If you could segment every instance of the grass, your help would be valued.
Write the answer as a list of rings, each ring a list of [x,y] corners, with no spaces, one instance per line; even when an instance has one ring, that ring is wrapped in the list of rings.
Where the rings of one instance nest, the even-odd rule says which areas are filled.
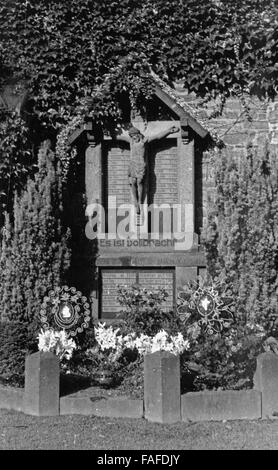
[[[143,419],[126,419],[104,418],[75,415],[71,416],[47,417],[34,417],[11,411],[0,410],[0,449],[11,450],[57,449],[62,450],[133,450],[137,449],[144,450],[175,450],[204,449],[208,450],[233,449],[278,449],[278,421],[274,420],[216,422],[192,423],[179,423],[171,425],[164,425],[156,423],[151,423]]]

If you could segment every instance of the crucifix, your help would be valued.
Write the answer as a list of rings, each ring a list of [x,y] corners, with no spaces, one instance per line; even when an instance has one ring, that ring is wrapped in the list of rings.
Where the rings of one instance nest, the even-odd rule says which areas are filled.
[[[148,144],[153,141],[162,139],[170,134],[178,132],[180,128],[173,126],[165,130],[151,136],[144,136],[138,128],[131,126],[128,131],[129,137],[122,135],[117,135],[115,139],[124,141],[130,143],[130,160],[128,170],[128,176],[131,189],[132,198],[138,215],[141,213],[141,207],[143,203],[144,186],[146,171],[146,152]]]

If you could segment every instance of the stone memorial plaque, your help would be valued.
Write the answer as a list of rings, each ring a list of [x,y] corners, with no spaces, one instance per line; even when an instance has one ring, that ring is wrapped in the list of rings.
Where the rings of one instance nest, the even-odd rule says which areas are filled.
[[[110,196],[116,196],[117,200],[117,206],[124,204],[130,204],[130,190],[128,176],[128,171],[130,156],[130,151],[128,147],[127,149],[128,144],[113,144],[113,147],[108,148],[106,166],[105,164],[107,197]]]
[[[118,286],[131,286],[134,284],[139,284],[143,287],[149,290],[156,290],[160,288],[165,288],[168,294],[168,298],[161,306],[164,311],[169,311],[173,309],[174,303],[174,270],[170,269],[147,269],[102,269],[102,285],[101,308],[101,316],[103,319],[108,318],[115,318],[117,314],[123,309],[117,301],[117,296]]]
[[[149,203],[154,203],[159,205],[167,203],[168,204],[174,204],[178,203],[178,163],[176,142],[172,139],[160,145],[154,144],[150,147],[149,156]]]
[[[174,288],[173,290],[174,282],[174,274],[172,270],[166,270],[152,271],[154,270],[149,271],[145,270],[145,271],[138,272],[139,276],[139,280],[138,281],[141,286],[149,290],[155,290],[163,288],[167,291],[168,295],[166,301],[162,303],[161,308],[165,311],[169,311],[173,309],[174,301]]]
[[[130,286],[136,283],[136,272],[132,270],[110,270],[106,269],[102,271],[102,295],[101,299],[102,309],[102,317],[107,318],[113,318],[123,309],[117,301],[117,296],[118,286]]]

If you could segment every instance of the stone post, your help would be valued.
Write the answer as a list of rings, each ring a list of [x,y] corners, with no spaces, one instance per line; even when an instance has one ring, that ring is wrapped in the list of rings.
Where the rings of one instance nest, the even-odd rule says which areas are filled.
[[[147,420],[161,423],[174,423],[181,420],[181,408],[180,385],[180,357],[164,351],[159,351],[154,353],[146,355],[144,361],[144,399],[145,417]]]
[[[192,249],[197,242],[197,237],[194,232],[195,222],[195,188],[194,184],[195,178],[195,167],[194,156],[195,152],[194,147],[194,140],[189,138],[189,132],[186,123],[181,122],[181,136],[178,140],[179,170],[179,175],[181,175],[178,182],[179,202],[181,205],[181,230],[184,234],[184,240],[177,243],[175,249],[181,251]]]
[[[25,379],[24,402],[24,412],[27,414],[39,416],[54,416],[59,415],[59,391],[60,369],[59,359],[55,354],[48,352],[38,352],[27,356],[25,363]]]
[[[101,143],[97,144],[92,135],[88,133],[87,135],[89,144],[85,152],[85,179],[86,195],[87,205],[97,203],[102,204],[102,160],[101,162],[102,154],[102,150]]]
[[[274,416],[278,416],[278,356],[275,354],[270,352],[259,354],[257,361],[257,368],[254,377],[254,388],[260,391],[262,395],[262,418],[270,418]]]
[[[87,131],[87,136],[88,146],[85,152],[85,180],[86,202],[87,206],[86,210],[86,214],[89,218],[87,225],[86,223],[85,234],[88,239],[94,241],[91,245],[91,254],[93,254],[94,249],[97,250],[97,241],[94,237],[93,229],[94,229],[91,219],[94,215],[97,207],[98,207],[97,214],[98,222],[100,230],[105,234],[105,225],[104,214],[102,210],[102,206],[103,202],[102,197],[103,183],[102,160],[102,147],[101,142],[97,144],[93,134]],[[92,318],[98,318],[98,294],[97,296],[98,287],[97,276],[92,284],[90,294],[92,309]]]

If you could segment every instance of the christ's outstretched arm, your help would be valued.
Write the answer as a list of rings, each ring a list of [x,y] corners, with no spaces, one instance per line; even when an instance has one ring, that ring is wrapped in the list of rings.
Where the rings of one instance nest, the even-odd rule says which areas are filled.
[[[123,141],[129,143],[130,143],[130,139],[127,135],[123,134],[115,134],[115,136],[112,136],[116,139],[114,140]]]
[[[171,127],[165,130],[153,135],[148,137],[148,142],[161,139],[169,135],[170,134],[175,133],[179,131],[179,128],[176,126],[171,126]]]

